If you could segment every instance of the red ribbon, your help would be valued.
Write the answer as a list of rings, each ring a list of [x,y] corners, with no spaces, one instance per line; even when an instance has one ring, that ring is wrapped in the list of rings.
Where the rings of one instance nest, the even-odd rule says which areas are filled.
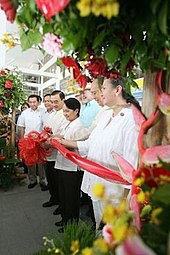
[[[97,163],[82,157],[78,154],[74,152],[70,151],[61,145],[57,140],[51,139],[50,143],[66,158],[70,160],[77,165],[89,172],[100,177],[108,180],[109,181],[115,182],[115,181],[126,185],[130,184],[129,182],[124,179],[123,178],[117,171],[113,170],[111,170]]]

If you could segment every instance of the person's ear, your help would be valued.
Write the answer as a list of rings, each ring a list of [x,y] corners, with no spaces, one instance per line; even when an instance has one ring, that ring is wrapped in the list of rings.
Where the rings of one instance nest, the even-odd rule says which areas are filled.
[[[122,86],[118,85],[116,88],[116,92],[115,95],[118,96],[122,91]]]
[[[75,109],[75,113],[78,115],[79,110],[77,109]]]

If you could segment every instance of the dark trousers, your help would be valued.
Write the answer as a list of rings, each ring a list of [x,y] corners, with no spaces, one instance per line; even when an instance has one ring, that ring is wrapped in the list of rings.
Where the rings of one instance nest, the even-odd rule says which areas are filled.
[[[76,171],[78,172],[70,171],[58,170],[59,174],[59,196],[61,209],[61,213],[62,219],[64,224],[67,224],[69,220],[70,221],[75,220],[78,222],[79,218],[80,200],[80,190],[82,181],[83,173],[82,171]]]
[[[59,193],[58,170],[54,168],[55,162],[56,161],[47,161],[45,165],[45,171],[46,177],[48,184],[50,196],[50,201],[55,202],[53,203],[58,203],[59,201]]]

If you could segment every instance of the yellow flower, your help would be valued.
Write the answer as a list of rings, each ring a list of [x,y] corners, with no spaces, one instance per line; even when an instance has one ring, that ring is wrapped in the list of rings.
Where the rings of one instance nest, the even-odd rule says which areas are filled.
[[[93,251],[91,250],[93,249],[86,247],[88,248],[83,249],[82,251],[82,255],[94,255]]]
[[[105,206],[103,212],[103,222],[105,223],[109,223],[113,224],[117,218],[117,212],[115,208],[114,209],[113,205],[109,204]]]
[[[79,245],[79,241],[77,240],[73,241],[72,241],[70,250],[72,251],[72,255],[74,255],[78,253],[79,251],[79,247],[80,249]]]
[[[119,3],[113,0],[112,2],[108,3],[109,2],[96,6],[98,5],[94,4],[92,6],[92,13],[97,16],[102,15],[107,18],[109,19],[113,17],[113,16],[117,16],[119,12]]]
[[[55,251],[56,255],[57,254],[61,252],[60,249],[56,248]]]
[[[137,195],[137,200],[142,203],[145,201],[145,193],[143,191],[139,191],[141,192]]]
[[[104,253],[108,252],[108,248],[109,250],[108,246],[104,240],[105,239],[100,238],[94,241],[94,247],[97,247],[98,248]]]
[[[103,184],[99,183],[98,183],[94,185],[92,190],[94,195],[98,198],[102,199],[103,197],[104,199],[105,192],[105,188]]]
[[[124,200],[123,199],[120,203],[120,204],[118,208],[119,213],[121,214],[125,212],[127,212],[127,202]]]
[[[119,7],[120,7],[118,2],[116,1],[118,0],[109,0],[111,1],[105,0],[81,0],[77,3],[77,7],[80,11],[80,16],[87,16],[91,14],[89,13],[93,13],[96,16],[102,15],[107,18],[109,19],[113,17],[113,16],[117,16],[119,13]]]
[[[138,186],[143,184],[145,180],[144,177],[139,177],[141,178],[137,178],[134,182],[135,185]]]
[[[125,223],[124,225],[121,225],[113,226],[113,234],[116,241],[120,242],[125,239],[127,235],[128,227]]]
[[[76,5],[80,12],[80,16],[84,17],[89,15],[91,11],[91,0],[81,0],[76,4],[78,5]]]
[[[160,220],[156,217],[163,211],[163,209],[159,207],[155,209],[154,209],[151,214],[151,220],[153,223],[157,225],[160,224]]]

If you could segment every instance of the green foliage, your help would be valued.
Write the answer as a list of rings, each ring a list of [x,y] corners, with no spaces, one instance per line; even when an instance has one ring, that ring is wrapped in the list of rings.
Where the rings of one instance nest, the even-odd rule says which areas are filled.
[[[160,185],[156,188],[154,188],[150,187],[145,184],[142,185],[142,190],[149,193],[150,194],[149,199],[149,204],[144,207],[141,213],[142,218],[143,222],[141,231],[140,232],[140,236],[143,238],[144,242],[156,252],[156,254],[161,255],[167,254],[168,246],[168,238],[170,231],[170,216],[169,218],[170,212],[170,185],[168,179],[169,177],[165,175],[166,178],[164,179],[165,183]],[[167,171],[167,175],[169,170],[170,166],[166,163],[161,160],[160,162],[164,167]]]
[[[1,70],[0,75],[0,101],[3,102],[3,106],[0,107],[0,112],[2,113],[5,108],[7,112],[11,110],[9,109],[14,109],[18,107],[21,103],[23,103],[26,97],[26,96],[23,91],[23,85],[21,73],[15,70],[11,71],[4,69],[6,70]],[[10,82],[11,83],[11,87],[6,87],[6,82]]]
[[[95,54],[100,57],[105,57],[109,65],[125,74],[128,62],[132,59],[137,63],[139,63],[143,71],[150,69],[152,70],[162,68],[170,72],[170,53],[170,46],[168,42],[170,41],[170,18],[170,3],[168,0],[142,1],[141,2],[133,0],[128,1],[120,0],[120,11],[118,17],[113,17],[109,20],[101,16],[95,16],[91,14],[86,17],[81,17],[75,4],[80,0],[72,0],[66,8],[61,12],[52,17],[48,23],[45,18],[40,12],[33,0],[19,2],[20,7],[17,13],[17,20],[18,24],[21,29],[20,33],[22,48],[26,49],[34,45],[38,45],[41,41],[44,34],[50,32],[62,36],[64,41],[63,48],[67,55],[71,55],[79,60],[83,60],[87,54],[87,50],[94,50]]]
[[[160,186],[159,188],[154,194],[152,198],[153,198],[153,200],[161,202],[165,204],[166,205],[170,205],[170,185],[166,184],[168,185]]]
[[[15,153],[14,140],[12,144],[11,135],[12,125],[16,125],[12,121],[9,114],[11,114],[13,110],[17,108],[19,105],[25,101],[26,96],[23,91],[23,86],[22,77],[20,73],[15,70],[11,71],[6,69],[0,71],[0,186],[3,188],[7,188],[13,181],[13,177],[15,169],[14,170],[15,164],[19,161],[15,157]]]
[[[47,246],[47,250],[42,250],[39,252],[33,254],[35,255],[39,255],[56,254],[55,249],[59,249],[60,252],[57,254],[60,254],[69,255],[73,253],[70,250],[70,249],[72,242],[78,240],[79,244],[79,246],[80,252],[83,248],[87,247],[91,247],[93,242],[96,238],[96,234],[94,230],[92,228],[91,224],[81,222],[78,224],[73,222],[73,223],[68,224],[64,229],[64,233],[62,237],[62,238],[57,235],[53,236],[50,237],[50,241],[48,238]],[[52,248],[51,252],[47,252],[48,248]],[[76,255],[81,254],[79,251]]]

